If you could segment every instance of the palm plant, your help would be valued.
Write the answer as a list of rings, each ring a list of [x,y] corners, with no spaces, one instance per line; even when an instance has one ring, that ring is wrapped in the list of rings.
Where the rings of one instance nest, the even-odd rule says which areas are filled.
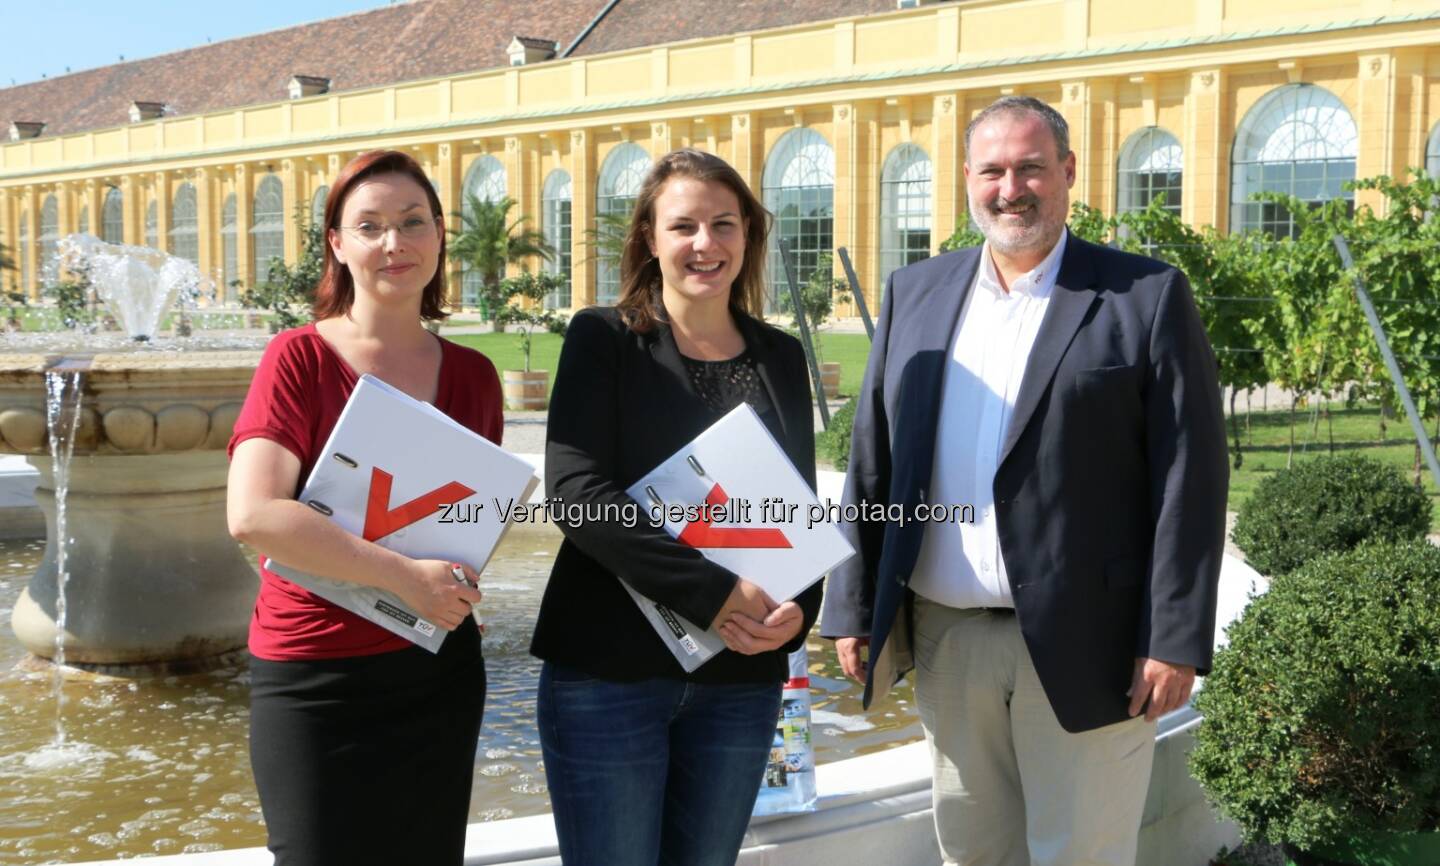
[[[449,246],[449,254],[480,275],[482,309],[497,331],[503,329],[504,317],[499,314],[507,301],[502,286],[507,265],[535,256],[549,261],[555,253],[540,232],[526,227],[524,216],[511,221],[510,213],[517,203],[507,196],[497,200],[482,199],[472,193],[466,193],[466,205],[460,214],[454,215],[459,229],[452,231]]]

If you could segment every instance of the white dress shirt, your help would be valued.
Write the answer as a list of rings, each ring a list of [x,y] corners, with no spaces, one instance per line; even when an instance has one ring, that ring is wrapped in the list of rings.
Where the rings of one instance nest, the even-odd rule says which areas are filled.
[[[945,370],[928,503],[941,506],[972,505],[975,522],[935,522],[927,524],[921,550],[909,586],[921,596],[949,607],[1013,607],[1013,596],[998,541],[993,485],[1000,454],[1030,354],[1054,288],[1066,244],[1068,229],[1038,266],[1011,283],[1008,293],[999,281],[988,243],[983,248],[975,282],[962,309]]]

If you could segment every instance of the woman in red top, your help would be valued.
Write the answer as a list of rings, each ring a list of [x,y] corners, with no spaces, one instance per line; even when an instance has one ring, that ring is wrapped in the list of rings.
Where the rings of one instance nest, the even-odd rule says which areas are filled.
[[[480,598],[474,571],[463,565],[469,583],[459,583],[446,561],[411,559],[344,531],[296,499],[360,374],[372,374],[499,444],[503,424],[498,376],[485,356],[429,334],[421,320],[443,320],[445,237],[440,201],[420,167],[405,153],[374,151],[352,159],[333,184],[325,207],[326,259],[314,309],[315,323],[275,336],[266,349],[230,442],[228,517],[231,534],[262,554],[261,586],[250,630],[252,764],[276,866],[372,863],[461,864],[485,685],[479,630],[469,614]],[[304,572],[388,589],[450,633],[435,655],[273,574],[266,566],[271,557]]]

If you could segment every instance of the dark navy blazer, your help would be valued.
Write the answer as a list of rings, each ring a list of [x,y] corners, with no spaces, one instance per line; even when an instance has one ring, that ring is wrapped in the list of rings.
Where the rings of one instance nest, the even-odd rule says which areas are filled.
[[[1043,687],[1063,728],[1076,733],[1126,719],[1135,657],[1194,665],[1203,676],[1211,663],[1218,576],[1223,547],[1228,468],[1216,364],[1183,273],[1162,263],[1087,243],[1072,235],[1008,425],[993,486],[1000,544],[1022,633]],[[974,281],[982,250],[973,248],[934,257],[894,272],[886,291],[856,413],[844,501],[901,503],[908,514],[929,496],[943,378],[960,311]],[[857,522],[843,527],[859,554],[830,575],[821,628],[825,636],[869,636],[871,665],[865,695],[866,706],[910,667],[908,581],[922,545],[925,522]]]

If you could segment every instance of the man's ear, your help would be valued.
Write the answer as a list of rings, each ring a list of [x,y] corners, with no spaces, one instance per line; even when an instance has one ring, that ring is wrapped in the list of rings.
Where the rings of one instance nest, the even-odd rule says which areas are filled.
[[[1065,160],[1064,165],[1067,182],[1067,188],[1073,188],[1076,180],[1076,155],[1073,148],[1068,154]]]

